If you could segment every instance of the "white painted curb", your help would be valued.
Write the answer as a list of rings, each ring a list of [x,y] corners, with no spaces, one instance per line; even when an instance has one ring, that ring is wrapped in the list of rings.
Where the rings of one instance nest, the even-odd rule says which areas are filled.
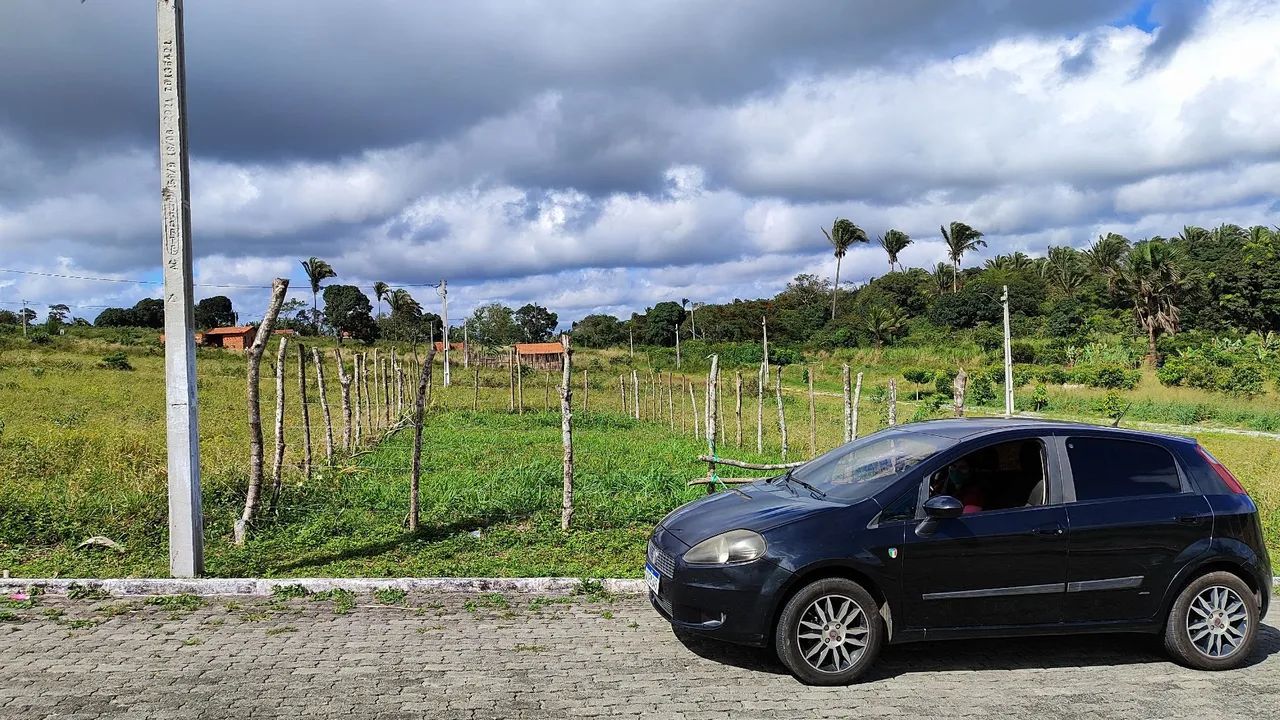
[[[124,579],[0,578],[0,592],[18,592],[33,586],[41,588],[50,595],[66,595],[71,585],[96,588],[113,596],[137,596],[190,594],[202,596],[270,596],[274,587],[299,585],[312,592],[340,589],[358,593],[393,588],[407,591],[475,593],[489,592],[532,593],[565,595],[572,594],[582,587],[583,581],[575,578],[291,578],[271,579],[249,578],[221,579],[184,579],[162,578]],[[618,594],[639,594],[647,590],[643,580],[605,579],[600,581],[607,592]]]

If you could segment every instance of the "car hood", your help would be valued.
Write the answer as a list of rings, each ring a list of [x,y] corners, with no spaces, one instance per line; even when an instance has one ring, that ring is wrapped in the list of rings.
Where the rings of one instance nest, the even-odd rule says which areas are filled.
[[[691,546],[708,538],[733,529],[744,529],[760,532],[833,508],[848,506],[844,504],[817,499],[799,487],[794,493],[791,488],[781,484],[754,483],[740,488],[741,493],[730,490],[715,493],[677,508],[665,517],[660,524],[678,539]]]

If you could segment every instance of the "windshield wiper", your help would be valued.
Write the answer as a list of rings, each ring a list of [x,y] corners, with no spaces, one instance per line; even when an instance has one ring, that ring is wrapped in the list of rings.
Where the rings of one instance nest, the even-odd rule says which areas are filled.
[[[825,498],[827,493],[804,481],[794,476],[794,468],[789,468],[781,477],[783,483],[795,482],[797,484],[815,494],[820,498]]]

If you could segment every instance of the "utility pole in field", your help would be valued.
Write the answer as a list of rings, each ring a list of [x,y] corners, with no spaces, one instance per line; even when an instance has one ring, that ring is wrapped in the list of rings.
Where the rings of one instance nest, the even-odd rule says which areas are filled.
[[[1011,345],[1010,317],[1008,288],[1005,284],[1001,298],[1003,310],[1004,360],[1004,372],[1005,380],[1004,385],[1005,417],[1011,417],[1014,411],[1014,399]]]
[[[192,260],[182,0],[156,0],[158,69],[164,297],[167,454],[170,574],[176,577],[193,577],[203,573],[202,515],[197,414],[193,306]]]
[[[450,361],[450,350],[449,327],[447,309],[447,280],[442,279],[438,291],[442,301],[443,348],[443,379],[442,383],[443,387],[449,387],[451,384]]]
[[[681,369],[681,355],[679,333],[679,324],[674,325],[675,335],[676,368]]]
[[[27,327],[28,323],[27,316],[27,309],[28,301],[25,299],[22,300],[22,309],[21,313],[22,317],[22,325],[23,337],[27,338]]]

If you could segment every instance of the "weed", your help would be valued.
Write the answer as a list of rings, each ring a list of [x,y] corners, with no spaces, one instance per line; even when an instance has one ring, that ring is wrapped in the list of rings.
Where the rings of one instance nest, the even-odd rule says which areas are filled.
[[[200,608],[204,603],[203,599],[198,596],[191,594],[178,594],[180,595],[156,596],[147,599],[146,604],[173,611],[190,612]]]
[[[25,619],[22,618],[15,613],[7,610],[0,610],[0,622],[9,622],[14,623],[25,622]]]
[[[268,636],[274,636],[289,633],[293,633],[298,631],[298,628],[294,626],[280,626],[268,629],[265,633]]]
[[[392,588],[380,588],[373,591],[373,599],[385,605],[403,605],[406,598],[409,597],[409,593],[399,588]]]
[[[182,641],[182,646],[187,647],[201,645],[204,641],[200,638],[193,636],[191,636]]]
[[[582,578],[573,591],[574,595],[585,597],[589,601],[593,602],[602,601],[611,601],[613,598],[612,594],[608,592],[601,580],[588,578]]]
[[[610,610],[606,610],[600,613],[603,619],[610,620],[614,619],[614,615]]]
[[[44,617],[55,620],[59,619],[63,616],[65,611],[60,608],[45,608],[41,613]]]
[[[129,602],[121,602],[119,603],[111,603],[97,607],[95,611],[107,617],[114,617],[135,611],[140,607],[137,603]]]
[[[240,617],[242,621],[251,622],[259,622],[267,619],[268,615],[266,612],[258,611],[253,611],[251,612],[246,612],[241,614]]]
[[[500,593],[489,593],[475,597],[477,598],[467,600],[464,604],[464,609],[470,612],[476,612],[480,609],[497,609],[506,610],[510,608],[510,604],[507,598]]]
[[[302,598],[311,595],[311,591],[299,584],[290,584],[286,585],[277,585],[272,588],[272,600],[281,601],[298,598]]]
[[[95,627],[100,621],[93,619],[73,619],[66,622],[69,628],[76,629],[85,629]]]
[[[516,652],[524,652],[537,653],[544,652],[548,650],[547,646],[542,645],[518,643],[512,648]]]
[[[67,597],[74,600],[98,600],[105,599],[110,597],[110,593],[103,589],[100,584],[92,583],[83,586],[78,583],[72,583],[68,586]]]
[[[310,596],[313,601],[317,601],[332,600],[335,614],[345,614],[351,611],[355,606],[355,595],[350,591],[338,588],[315,593]]]

